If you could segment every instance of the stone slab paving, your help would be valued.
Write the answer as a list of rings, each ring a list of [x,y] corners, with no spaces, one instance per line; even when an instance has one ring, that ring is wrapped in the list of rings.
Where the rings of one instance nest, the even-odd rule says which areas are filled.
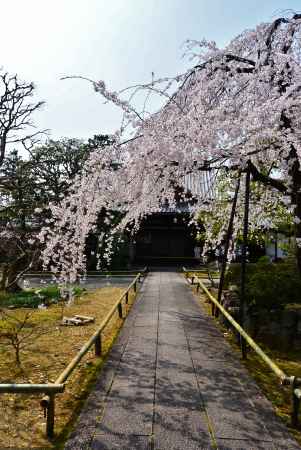
[[[65,450],[109,450],[113,449],[128,450],[185,450],[210,449],[229,450],[233,449],[250,450],[262,449],[275,450],[297,450],[301,448],[289,434],[286,428],[274,413],[271,405],[259,389],[212,321],[202,310],[197,300],[181,275],[174,272],[155,272],[149,274],[130,313],[93,391],[87,400],[76,426],[65,446]]]

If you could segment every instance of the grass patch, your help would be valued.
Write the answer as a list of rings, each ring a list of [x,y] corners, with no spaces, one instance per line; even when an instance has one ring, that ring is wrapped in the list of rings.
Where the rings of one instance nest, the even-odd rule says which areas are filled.
[[[18,367],[14,361],[14,355],[10,348],[0,345],[0,377],[1,383],[41,383],[54,382],[59,375],[96,329],[125,289],[107,287],[96,290],[76,299],[73,305],[63,310],[61,304],[53,305],[45,310],[32,310],[31,321],[32,326],[38,324],[47,328],[48,332],[42,335],[28,348],[23,351],[21,357],[22,367]],[[42,396],[34,396],[10,394],[1,394],[0,401],[0,406],[2,413],[0,419],[0,447],[26,448],[37,447],[57,449],[62,447],[70,429],[75,420],[86,397],[123,322],[115,313],[103,335],[103,356],[99,358],[94,358],[94,348],[84,357],[67,382],[65,393],[56,395],[55,432],[55,439],[50,443],[45,437],[45,419],[39,403]],[[81,314],[95,317],[95,323],[77,327],[63,327],[59,326],[62,314],[70,316],[77,314]],[[29,310],[21,308],[9,313],[21,316]],[[129,299],[129,308],[134,299],[133,292]]]

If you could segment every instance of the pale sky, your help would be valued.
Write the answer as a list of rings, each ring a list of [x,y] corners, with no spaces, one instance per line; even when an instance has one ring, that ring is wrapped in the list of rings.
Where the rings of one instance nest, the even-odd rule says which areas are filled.
[[[190,63],[182,58],[183,42],[187,39],[214,39],[220,45],[226,44],[234,36],[247,28],[252,28],[261,22],[272,20],[285,10],[301,11],[301,0],[127,0],[9,0],[0,0],[1,10],[0,40],[1,44],[0,64],[6,72],[18,74],[23,80],[34,82],[37,88],[37,97],[47,102],[42,111],[35,114],[35,122],[38,127],[51,129],[51,138],[70,137],[87,138],[99,133],[110,133],[116,130],[120,123],[120,115],[113,106],[103,104],[102,98],[96,94],[88,83],[78,80],[59,81],[62,76],[81,75],[97,80],[102,78],[113,91],[136,83],[150,81],[152,71],[158,77],[180,73]]]

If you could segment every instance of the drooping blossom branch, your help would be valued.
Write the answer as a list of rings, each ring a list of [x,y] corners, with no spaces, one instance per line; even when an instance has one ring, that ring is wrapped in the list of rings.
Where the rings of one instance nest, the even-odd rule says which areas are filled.
[[[127,127],[123,126],[116,132],[115,143],[103,152],[95,151],[87,162],[82,175],[75,180],[70,190],[70,194],[59,207],[52,207],[54,225],[43,231],[42,237],[46,242],[44,255],[46,264],[52,261],[53,270],[59,270],[62,276],[74,278],[78,272],[84,270],[85,262],[83,253],[86,237],[95,227],[98,213],[102,207],[109,211],[121,210],[125,213],[119,224],[112,226],[112,234],[117,235],[127,229],[137,230],[142,218],[162,209],[165,205],[175,206],[177,202],[175,184],[185,185],[185,177],[190,174],[200,177],[203,169],[214,171],[221,167],[230,170],[243,170],[249,163],[255,180],[270,188],[260,192],[267,205],[273,205],[280,195],[289,200],[286,213],[292,214],[297,240],[301,240],[301,173],[300,169],[301,147],[301,15],[297,14],[289,18],[280,18],[271,23],[260,24],[253,30],[247,30],[235,38],[222,50],[213,42],[189,42],[187,48],[196,64],[186,72],[173,78],[152,79],[151,83],[124,90],[118,93],[109,91],[104,81],[89,80],[98,94],[122,110]],[[134,94],[149,96],[150,91],[167,100],[161,107],[154,103],[154,111],[146,112],[144,103],[140,112],[135,105]],[[192,212],[218,204],[210,188],[210,196],[198,193]],[[264,221],[264,209],[253,203],[253,224]],[[218,238],[208,231],[207,241],[218,245],[222,240],[222,232]],[[298,254],[299,267],[301,271],[301,247]],[[234,228],[239,233],[238,218]],[[122,141],[128,141],[125,145],[120,145]],[[266,210],[267,218],[272,215]],[[118,170],[111,169],[118,164]]]

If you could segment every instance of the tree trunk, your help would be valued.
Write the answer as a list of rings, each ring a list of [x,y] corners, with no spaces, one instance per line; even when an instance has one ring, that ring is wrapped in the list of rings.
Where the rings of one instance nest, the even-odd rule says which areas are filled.
[[[20,348],[18,344],[15,347],[15,355],[16,363],[19,367],[21,366],[20,353]]]
[[[21,261],[15,261],[9,268],[9,270],[7,280],[6,290],[11,293],[18,292],[22,291],[22,289],[18,284],[16,281],[17,276],[20,270],[20,266],[19,262]]]
[[[296,246],[296,255],[297,265],[300,276],[301,278],[301,223],[297,224],[295,224],[295,228]],[[299,205],[296,206],[295,216],[299,218],[301,221],[301,199],[299,199]]]
[[[18,274],[24,270],[24,269],[28,264],[28,254],[24,253],[21,255],[11,263],[8,266],[8,274],[7,279],[6,290],[9,292],[19,292],[23,290],[18,284],[17,280]]]
[[[7,281],[8,275],[8,271],[9,267],[8,264],[3,264],[2,269],[2,274],[0,284],[0,290],[2,291],[6,291]]]
[[[22,289],[18,284],[16,281],[19,272],[23,269],[24,265],[24,256],[22,256],[12,262],[4,264],[2,270],[2,276],[0,282],[0,289],[1,291],[12,292],[18,292],[22,290]]]
[[[292,188],[291,200],[293,205],[295,205],[294,211],[295,221],[295,228],[296,248],[296,252],[297,266],[301,278],[301,178],[300,165],[298,159],[297,151],[293,148],[290,153],[290,157],[294,163],[291,166],[290,174],[292,177]]]

